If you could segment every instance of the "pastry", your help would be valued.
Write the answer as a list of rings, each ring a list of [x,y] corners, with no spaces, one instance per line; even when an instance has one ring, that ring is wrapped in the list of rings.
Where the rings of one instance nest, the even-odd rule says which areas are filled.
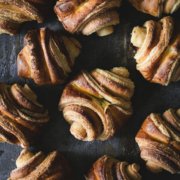
[[[108,71],[106,70],[96,69],[89,73],[89,72],[84,71],[65,87],[59,105],[59,109],[62,110],[65,119],[70,125],[70,131],[72,135],[76,138],[80,140],[86,141],[101,140],[106,140],[113,136],[116,131],[123,125],[132,114],[131,99],[133,95],[134,89],[134,84],[129,77],[129,73],[127,69],[122,67],[117,67]]]
[[[144,77],[146,79],[151,82],[156,83],[163,85],[167,85],[171,82],[180,80],[180,36],[179,29],[177,29],[173,20],[171,17],[163,17],[160,21],[156,22],[151,20],[146,22],[142,28],[138,26],[133,29],[131,39],[131,43],[137,48],[137,52],[134,57],[137,63],[137,70],[139,70]]]
[[[145,13],[150,14],[150,15],[158,17],[162,15],[163,14],[171,14],[178,10],[180,6],[180,0],[129,0],[134,7],[138,10]]]
[[[24,40],[26,44],[19,54],[17,60],[18,76],[33,79],[35,83],[39,85],[63,83],[72,69],[75,62],[76,57],[79,55],[81,46],[78,41],[73,38],[67,37],[54,32],[46,28],[42,28],[38,30],[32,30],[27,33]]]
[[[96,32],[99,36],[105,36],[110,34],[113,33],[113,26],[119,24],[119,17],[118,13],[116,9],[120,7],[121,1],[122,0],[71,0],[73,1],[67,0],[58,0],[54,8],[55,12],[57,15],[59,20],[63,25],[66,30],[72,33],[78,33],[80,32],[85,35],[91,35],[91,34]]]
[[[110,157],[106,155],[105,155],[101,157],[93,164],[93,165],[90,171],[86,177],[86,180],[125,180],[140,180],[141,178],[141,176],[138,171],[139,171],[140,168],[136,163],[130,164],[127,162],[122,162],[116,159]]]
[[[68,164],[63,156],[57,151],[53,151],[46,155],[42,152],[33,153],[27,150],[23,150],[16,161],[16,166],[18,167],[11,172],[9,180],[36,180],[40,179],[49,180],[70,180],[70,178],[71,172]]]
[[[146,118],[142,125],[142,126],[137,134],[135,139],[139,146],[141,154],[141,158],[146,162],[146,166],[152,171],[154,172],[158,172],[164,170],[168,171],[173,174],[178,173],[180,173],[180,109],[176,110],[177,109],[169,109],[163,113],[163,115],[152,113]]]
[[[42,126],[42,125],[46,124],[49,120],[48,112],[47,111],[37,100],[37,98],[34,92],[26,85],[22,86],[17,84],[10,85],[0,84],[0,142],[6,142],[21,145],[24,149],[24,147],[28,147],[34,142],[34,138],[39,132]]]
[[[20,26],[23,22],[32,21],[37,21],[38,23],[42,23],[43,19],[41,14],[35,6],[29,2],[25,0],[0,0],[0,12],[1,10],[0,17],[0,34],[3,33],[9,34],[12,35],[17,34],[18,31]]]

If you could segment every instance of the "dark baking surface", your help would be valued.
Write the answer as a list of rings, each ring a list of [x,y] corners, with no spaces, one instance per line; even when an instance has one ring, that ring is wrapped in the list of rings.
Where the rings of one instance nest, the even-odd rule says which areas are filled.
[[[176,108],[180,107],[180,82],[170,84],[167,88],[159,85],[146,82],[135,68],[135,62],[133,58],[133,49],[130,43],[130,34],[134,25],[142,25],[146,20],[153,19],[152,17],[139,12],[129,5],[125,3],[119,10],[120,14],[121,22],[115,29],[115,34],[101,38],[94,35],[89,37],[77,36],[77,39],[81,42],[82,46],[81,54],[77,60],[74,70],[69,79],[69,80],[82,69],[90,70],[98,67],[108,69],[115,66],[126,66],[129,70],[132,78],[136,85],[135,94],[133,98],[133,105],[134,113],[127,123],[119,132],[116,136],[109,140],[104,142],[94,141],[96,142],[82,142],[75,139],[69,132],[69,127],[63,118],[61,112],[58,112],[58,104],[61,93],[65,85],[37,87],[33,82],[18,78],[16,70],[16,56],[23,46],[23,38],[28,29],[37,28],[36,23],[28,23],[24,25],[19,35],[11,37],[7,35],[0,35],[0,82],[13,83],[17,82],[22,83],[26,82],[37,92],[39,99],[49,110],[51,117],[51,121],[45,129],[43,134],[39,138],[39,143],[33,148],[48,151],[56,149],[62,152],[69,161],[74,172],[74,179],[81,180],[92,164],[97,158],[105,154],[107,154],[122,160],[140,163],[141,167],[141,172],[143,179],[171,179],[169,180],[180,179],[180,176],[163,172],[159,174],[153,174],[146,170],[144,163],[140,158],[139,154],[139,150],[134,140],[134,138],[141,124],[147,115],[152,112],[162,112],[170,107]],[[8,178],[10,171],[15,168],[15,161],[21,149],[21,148],[15,145],[11,145],[4,143],[0,143],[0,180],[4,180]],[[54,16],[47,19],[47,22],[40,27],[47,26],[51,29],[64,31]],[[178,12],[173,15],[177,21],[180,19],[180,13]]]

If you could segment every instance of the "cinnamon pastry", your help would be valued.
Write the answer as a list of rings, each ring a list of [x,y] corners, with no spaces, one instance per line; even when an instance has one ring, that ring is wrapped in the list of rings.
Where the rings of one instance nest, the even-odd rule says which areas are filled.
[[[1,10],[0,17],[0,34],[2,33],[6,33],[12,35],[17,33],[21,24],[24,22],[31,21],[37,21],[38,23],[42,23],[43,19],[40,13],[36,7],[32,4],[26,0],[0,0],[0,12]]]
[[[54,8],[55,12],[57,15],[59,20],[63,25],[66,30],[72,33],[80,32],[85,35],[89,35],[96,32],[100,36],[105,36],[110,34],[113,33],[113,26],[119,24],[119,17],[118,13],[116,9],[120,7],[121,1],[122,0],[69,0],[58,0]]]
[[[136,54],[134,58],[136,59],[137,65],[137,70],[139,70],[145,79],[154,83],[158,83],[163,85],[167,85],[171,82],[180,80],[180,49],[179,51],[180,43],[180,32],[175,26],[173,19],[170,17],[163,17],[159,22],[153,21],[146,21],[143,27],[135,27],[132,32],[131,43],[138,49]]]
[[[141,178],[141,176],[138,171],[139,171],[140,168],[136,163],[130,164],[126,162],[122,162],[113,158],[110,157],[106,155],[98,159],[93,165],[93,166],[88,174],[86,178],[86,180],[122,180],[140,180]]]
[[[18,76],[33,79],[35,83],[39,85],[63,83],[72,69],[76,58],[79,55],[81,46],[78,41],[73,38],[66,37],[55,33],[46,28],[42,28],[39,30],[33,30],[29,31],[25,37],[25,47],[21,51],[18,56],[17,62],[18,70]]]
[[[27,150],[23,150],[20,155],[16,161],[16,166],[18,167],[11,172],[9,180],[35,180],[39,179],[54,180],[69,180],[71,175],[69,166],[64,157],[57,151],[50,152],[50,153],[46,155],[42,152],[33,153]]]
[[[158,171],[164,170],[168,171],[173,174],[178,173],[180,173],[180,109],[177,110],[173,109],[168,109],[170,110],[165,111],[162,116],[158,114],[152,113],[147,117],[143,123],[141,128],[137,134],[136,137],[136,142],[138,143],[141,153],[141,158],[145,160],[146,161],[146,165],[151,171],[156,172],[160,172]]]
[[[7,142],[9,143],[21,145],[23,147],[28,147],[33,143],[33,139],[39,132],[42,126],[43,125],[49,121],[49,118],[48,113],[42,105],[37,102],[37,98],[35,94],[28,86],[29,85],[20,86],[22,85],[15,84],[11,86],[10,85],[0,84],[0,141],[3,142]]]
[[[116,67],[109,71],[105,70],[97,69],[89,73],[84,70],[80,75],[67,85],[63,92],[59,105],[60,110],[62,110],[65,119],[71,126],[70,131],[72,135],[76,138],[80,140],[86,141],[101,140],[106,140],[113,136],[114,134],[123,124],[130,116],[132,113],[131,100],[134,90],[134,84],[129,77],[129,73],[127,69],[122,67]]]
[[[180,6],[180,0],[129,0],[134,7],[138,10],[145,13],[150,14],[150,15],[158,17],[162,15],[163,14],[171,14],[178,10]]]

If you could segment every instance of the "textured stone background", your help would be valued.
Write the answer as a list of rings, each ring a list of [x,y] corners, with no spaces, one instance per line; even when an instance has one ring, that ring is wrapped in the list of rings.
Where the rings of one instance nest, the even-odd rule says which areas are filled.
[[[139,151],[134,139],[135,135],[140,127],[141,124],[147,115],[152,112],[162,112],[170,107],[176,108],[180,107],[180,82],[171,84],[167,87],[163,87],[159,85],[147,83],[135,69],[135,63],[132,57],[133,55],[133,50],[129,41],[131,31],[134,25],[142,25],[145,20],[152,19],[152,17],[138,12],[127,4],[125,3],[123,7],[119,10],[121,20],[121,24],[117,26],[113,35],[104,38],[100,38],[95,35],[89,37],[77,36],[77,38],[82,44],[82,51],[80,56],[77,60],[76,66],[69,79],[70,79],[82,69],[104,68],[108,69],[115,66],[126,66],[129,70],[136,86],[135,94],[133,100],[134,113],[127,123],[114,138],[104,142],[82,142],[73,138],[69,132],[69,127],[63,119],[62,114],[58,111],[57,106],[63,87],[65,87],[60,85],[52,87],[46,86],[42,87],[38,87],[33,84],[33,82],[18,78],[16,71],[16,56],[23,46],[23,38],[28,29],[37,28],[36,23],[28,23],[24,25],[19,35],[11,37],[7,35],[0,35],[0,82],[12,83],[17,82],[22,83],[26,82],[30,84],[39,96],[40,101],[46,105],[50,112],[51,117],[51,121],[44,131],[44,134],[39,138],[40,142],[35,148],[47,151],[57,149],[65,154],[73,169],[77,180],[85,179],[82,177],[88,170],[93,162],[102,155],[106,154],[111,155],[121,160],[124,160],[132,162],[137,162],[141,164],[141,172],[145,180],[146,179],[180,179],[179,175],[173,176],[167,173],[153,174],[149,172],[144,168],[144,164],[139,155]],[[14,145],[9,145],[5,143],[0,143],[0,180],[4,180],[8,178],[10,172],[15,166],[15,161],[21,149],[21,148]],[[40,26],[47,26],[52,29],[56,30],[63,29],[57,21],[55,16],[49,18],[46,23]],[[174,17],[179,20],[180,18],[180,13],[176,13]]]

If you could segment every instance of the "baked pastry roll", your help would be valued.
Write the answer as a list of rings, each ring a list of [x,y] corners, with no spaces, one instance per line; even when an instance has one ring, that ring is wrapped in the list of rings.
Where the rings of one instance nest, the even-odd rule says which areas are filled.
[[[9,180],[23,180],[21,179],[32,180],[42,179],[51,180],[69,180],[70,178],[71,172],[68,164],[64,157],[57,151],[53,151],[48,154],[47,155],[42,152],[33,153],[27,150],[23,150],[16,161],[16,166],[18,167],[11,172]]]
[[[154,83],[158,83],[163,85],[167,85],[171,82],[180,80],[180,49],[179,51],[180,43],[180,32],[175,25],[173,19],[170,17],[163,17],[160,21],[156,22],[151,20],[146,22],[142,28],[138,26],[133,29],[131,39],[131,43],[137,48],[137,52],[134,57],[137,63],[137,70],[139,70],[146,80]]]
[[[180,109],[176,110],[177,109],[169,109],[163,113],[163,115],[152,113],[146,118],[137,134],[135,139],[139,146],[141,154],[141,158],[146,161],[146,165],[151,171],[155,172],[158,172],[162,170],[164,170],[168,171],[173,174],[178,173],[180,173]]]
[[[1,10],[0,17],[0,34],[2,33],[11,34],[9,35],[17,34],[18,31],[20,26],[23,22],[32,21],[37,21],[38,23],[42,23],[43,19],[40,12],[38,10],[34,5],[26,0],[0,0],[0,12]]]
[[[179,9],[180,5],[180,0],[129,0],[134,7],[138,10],[145,13],[150,14],[150,15],[158,17],[162,15],[163,14],[171,14],[175,12],[175,11]]]
[[[113,26],[119,24],[119,17],[118,13],[116,9],[120,7],[121,1],[122,0],[70,0],[58,0],[54,8],[55,12],[57,15],[59,20],[63,25],[66,30],[72,33],[78,33],[80,32],[85,35],[89,35],[96,32],[99,36],[105,36],[110,34],[113,33]]]
[[[138,171],[139,171],[140,168],[139,165],[135,164],[136,163],[130,164],[127,162],[122,162],[118,160],[113,158],[106,155],[105,155],[101,157],[93,164],[93,165],[90,171],[86,177],[86,180],[122,180],[140,180],[141,178],[141,176]]]
[[[21,145],[24,149],[24,147],[29,147],[33,142],[33,138],[38,135],[39,132],[42,126],[48,122],[49,120],[48,112],[47,111],[37,100],[36,94],[26,85],[22,86],[17,84],[11,85],[0,84],[0,141],[15,144]]]
[[[42,28],[38,30],[32,30],[27,33],[24,39],[25,46],[24,47],[19,54],[17,60],[18,76],[33,79],[35,83],[39,85],[63,83],[72,69],[75,62],[76,57],[79,55],[81,46],[78,41],[73,38],[67,37],[54,32],[46,28]]]
[[[105,70],[97,69],[89,73],[89,72],[84,71],[65,87],[59,105],[59,109],[63,111],[64,118],[70,125],[70,131],[72,135],[76,138],[80,140],[86,141],[101,140],[103,141],[108,139],[113,136],[120,126],[121,127],[132,114],[131,99],[133,95],[134,89],[134,84],[129,77],[129,73],[127,69],[122,67],[116,67],[109,71]]]

